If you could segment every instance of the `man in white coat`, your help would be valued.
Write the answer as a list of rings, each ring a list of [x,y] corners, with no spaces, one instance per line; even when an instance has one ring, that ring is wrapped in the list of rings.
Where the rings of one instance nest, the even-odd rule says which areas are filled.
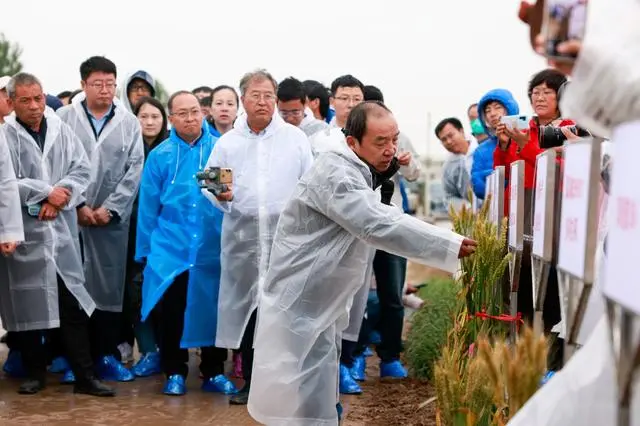
[[[274,78],[263,69],[246,74],[240,81],[241,98],[246,115],[236,121],[234,129],[224,134],[215,144],[206,167],[231,168],[233,173],[233,189],[221,194],[216,198],[207,191],[202,190],[216,206],[224,212],[222,231],[221,281],[219,294],[216,347],[241,349],[243,374],[246,383],[239,393],[230,398],[231,404],[246,404],[251,383],[253,359],[253,345],[258,305],[267,271],[273,238],[280,214],[300,178],[310,167],[313,160],[308,139],[300,129],[285,122],[275,111],[277,84]]]
[[[24,227],[24,241],[10,257],[0,257],[0,313],[3,325],[9,332],[15,332],[17,343],[28,378],[21,386],[19,392],[25,394],[35,394],[45,386],[47,359],[43,340],[46,330],[60,328],[61,339],[73,371],[76,377],[75,392],[104,396],[114,396],[113,390],[95,379],[89,341],[89,318],[96,305],[85,288],[78,236],[76,207],[83,199],[83,194],[89,183],[90,171],[87,157],[81,143],[69,128],[49,109],[45,109],[45,97],[40,83],[32,74],[18,73],[8,84],[8,94],[16,115],[7,117],[6,124],[0,128],[1,139],[6,138],[19,189],[19,199],[10,208],[18,208]],[[0,168],[4,171],[12,168],[11,164],[3,164]],[[7,201],[3,194],[0,205]],[[20,238],[14,234],[11,239]]]
[[[18,243],[24,241],[24,234],[18,187],[8,147],[3,133],[0,130],[0,253],[4,256],[9,256],[14,253]]]
[[[87,289],[96,303],[96,311],[91,319],[92,335],[95,339],[94,352],[100,374],[105,379],[124,381],[134,380],[134,376],[119,360],[120,323],[123,303],[129,233],[130,215],[139,187],[144,160],[144,149],[139,122],[115,96],[117,70],[114,63],[105,57],[91,57],[80,65],[82,92],[74,98],[72,103],[58,111],[63,121],[69,125],[82,142],[91,164],[91,179],[85,195],[86,201],[78,206],[78,220],[81,226],[81,240]]]
[[[338,387],[338,370],[341,336],[349,322],[349,311],[355,295],[365,283],[363,278],[373,247],[452,272],[458,268],[458,258],[474,253],[476,243],[450,231],[430,225],[403,213],[397,208],[383,204],[374,190],[384,178],[379,177],[391,166],[397,150],[398,126],[392,114],[382,103],[366,102],[353,109],[346,124],[347,142],[319,156],[308,173],[300,180],[293,195],[282,212],[274,240],[260,307],[260,319],[256,335],[254,373],[248,408],[253,418],[267,425],[337,425],[339,420]]]

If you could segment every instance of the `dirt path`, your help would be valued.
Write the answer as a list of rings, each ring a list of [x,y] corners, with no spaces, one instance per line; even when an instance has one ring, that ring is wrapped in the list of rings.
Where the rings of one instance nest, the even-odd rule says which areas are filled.
[[[366,425],[391,426],[395,425],[410,426],[435,426],[435,402],[432,402],[421,408],[421,404],[433,397],[434,393],[433,387],[428,383],[418,381],[414,379],[398,380],[381,380],[379,376],[378,359],[374,357],[368,358],[367,381],[362,383],[363,395],[346,399],[346,414],[343,424],[345,426],[362,426]]]
[[[413,379],[401,380],[380,380],[379,375],[378,358],[374,356],[367,359],[367,381],[361,384],[363,391],[362,395],[354,397],[344,398],[346,411],[343,426],[362,426],[367,425],[392,426],[396,425],[409,426],[435,426],[435,401],[421,407],[421,405],[432,398],[435,394],[431,384]],[[450,276],[449,274],[421,265],[408,263],[407,282],[411,284],[417,284],[425,282],[430,278]]]

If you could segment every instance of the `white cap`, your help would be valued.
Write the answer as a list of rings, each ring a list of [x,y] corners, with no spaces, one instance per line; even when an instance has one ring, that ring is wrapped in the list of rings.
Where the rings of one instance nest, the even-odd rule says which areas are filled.
[[[1,77],[0,78],[0,90],[5,89],[11,79],[11,77],[9,76],[3,76]]]

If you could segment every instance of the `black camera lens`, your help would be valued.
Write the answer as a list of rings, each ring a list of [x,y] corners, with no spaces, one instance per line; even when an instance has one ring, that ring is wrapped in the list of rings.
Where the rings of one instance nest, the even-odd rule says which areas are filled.
[[[562,146],[567,139],[559,127],[549,126],[540,126],[540,147],[544,149],[552,148]],[[580,137],[590,136],[590,134],[587,130],[577,126],[564,126],[561,128],[565,128]]]

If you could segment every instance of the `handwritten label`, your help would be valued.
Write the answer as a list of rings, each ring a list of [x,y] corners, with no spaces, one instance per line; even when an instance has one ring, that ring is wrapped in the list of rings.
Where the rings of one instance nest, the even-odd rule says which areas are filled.
[[[590,198],[590,185],[599,185],[599,181],[590,182],[592,167],[597,167],[600,161],[598,149],[598,158],[593,158],[593,148],[591,140],[584,142],[575,143],[565,146],[565,156],[563,176],[561,221],[560,226],[560,240],[558,258],[558,267],[580,279],[585,277],[587,261],[593,262],[593,259],[586,259],[588,236],[589,232],[595,233],[598,229],[588,229]],[[595,166],[592,161],[596,162]]]
[[[606,276],[603,287],[604,294],[613,300],[636,314],[640,316],[640,287],[637,282],[638,268],[640,261],[640,256],[636,247],[640,238],[639,214],[640,196],[640,186],[638,182],[640,175],[640,168],[636,162],[640,153],[640,121],[619,126],[612,135],[612,144],[613,154],[612,159],[610,196],[608,204],[608,221],[607,250],[606,257],[607,261]]]

